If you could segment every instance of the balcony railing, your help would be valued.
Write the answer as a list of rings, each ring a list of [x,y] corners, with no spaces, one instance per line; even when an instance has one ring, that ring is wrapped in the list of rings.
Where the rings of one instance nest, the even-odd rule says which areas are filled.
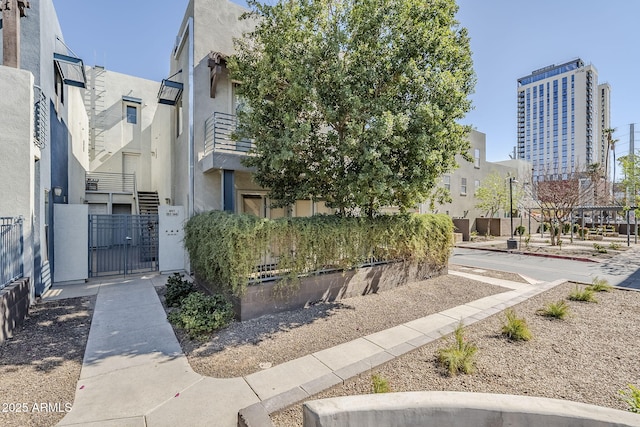
[[[236,154],[246,154],[253,146],[252,141],[247,139],[236,141],[232,139],[232,135],[235,131],[237,126],[237,120],[235,115],[218,112],[214,112],[205,122],[205,133],[204,156],[208,155],[214,152],[222,152]]]
[[[23,277],[23,223],[22,218],[0,217],[0,290],[13,281]]]
[[[85,189],[86,192],[117,193],[129,193],[133,194],[136,190],[135,185],[135,174],[117,173],[91,172],[86,172]]]
[[[41,149],[45,147],[47,140],[47,129],[48,121],[47,123],[48,108],[46,96],[40,87],[34,85],[34,144]]]

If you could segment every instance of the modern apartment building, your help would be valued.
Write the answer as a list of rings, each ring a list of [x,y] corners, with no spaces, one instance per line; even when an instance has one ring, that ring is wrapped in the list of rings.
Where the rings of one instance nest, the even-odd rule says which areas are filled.
[[[517,157],[531,163],[536,176],[578,171],[596,163],[607,168],[608,150],[607,140],[604,130],[609,127],[610,117],[610,86],[606,84],[598,85],[598,74],[594,65],[586,65],[580,58],[558,65],[551,65],[534,71],[529,75],[519,78],[517,82]]]

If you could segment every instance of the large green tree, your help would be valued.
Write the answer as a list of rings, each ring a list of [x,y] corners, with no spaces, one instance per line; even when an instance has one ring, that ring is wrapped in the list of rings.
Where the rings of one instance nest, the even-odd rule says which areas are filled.
[[[302,199],[325,200],[329,206],[348,212],[358,208],[371,215],[387,204],[406,209],[424,201],[432,195],[440,176],[456,167],[455,154],[468,157],[467,127],[457,123],[471,108],[469,97],[475,82],[467,31],[454,19],[458,8],[454,0],[282,0],[273,6],[249,1],[252,12],[247,17],[257,21],[256,29],[237,42],[237,54],[228,61],[231,77],[241,83],[238,89],[247,106],[238,116],[239,125],[236,138],[253,138],[255,147],[245,164],[256,168],[255,181],[271,191],[270,197],[280,206]]]

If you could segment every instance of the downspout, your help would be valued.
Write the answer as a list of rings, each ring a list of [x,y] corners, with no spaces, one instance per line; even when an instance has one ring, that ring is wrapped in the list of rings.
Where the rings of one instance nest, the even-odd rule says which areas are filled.
[[[187,210],[189,219],[194,215],[194,195],[195,191],[194,178],[194,164],[195,160],[194,147],[194,60],[194,45],[193,22],[193,17],[189,17],[185,28],[180,38],[174,57],[176,60],[182,46],[185,42],[185,37],[188,36],[187,42],[189,47],[187,52],[188,56],[188,84],[189,88],[188,95],[188,137],[188,185],[188,203]]]

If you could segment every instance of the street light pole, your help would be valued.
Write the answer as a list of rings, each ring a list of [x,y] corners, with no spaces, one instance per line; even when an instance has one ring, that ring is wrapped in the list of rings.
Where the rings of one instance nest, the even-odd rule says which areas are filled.
[[[510,217],[511,235],[511,239],[515,238],[514,237],[513,218],[513,199],[512,188],[513,178],[511,177],[509,178],[510,188]]]
[[[514,177],[509,177],[510,202],[510,216],[511,236],[509,240],[508,238],[507,245],[507,249],[517,249],[517,240],[514,239],[513,213],[513,190],[512,188],[513,182],[519,182],[516,180],[512,178]]]

